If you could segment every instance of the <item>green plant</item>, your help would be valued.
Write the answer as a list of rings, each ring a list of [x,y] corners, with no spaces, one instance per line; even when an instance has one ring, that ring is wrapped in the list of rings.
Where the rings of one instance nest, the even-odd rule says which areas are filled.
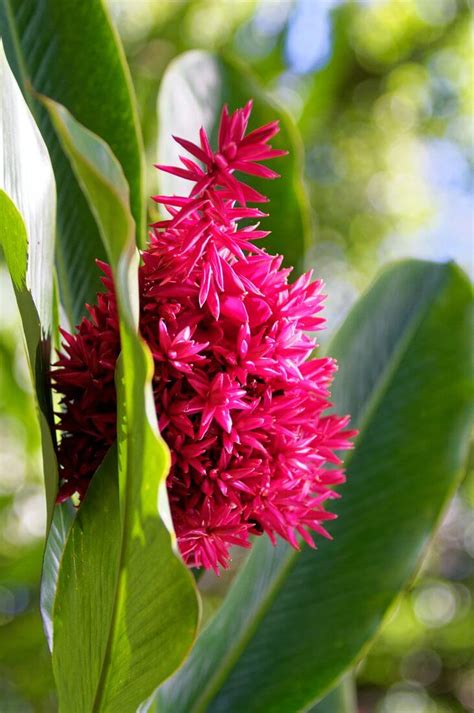
[[[64,712],[135,711],[141,704],[162,711],[297,711],[327,705],[350,711],[351,697],[333,690],[365,652],[384,619],[411,578],[446,505],[462,477],[469,436],[469,321],[472,298],[469,282],[455,265],[406,260],[385,270],[351,312],[327,349],[340,363],[332,398],[339,412],[350,412],[360,433],[347,467],[348,481],[336,506],[339,519],[329,527],[334,540],[320,542],[316,552],[304,544],[298,553],[280,541],[275,549],[264,539],[255,544],[214,617],[199,631],[199,589],[178,555],[164,486],[169,468],[169,451],[158,433],[155,411],[149,408],[153,360],[138,332],[138,248],[144,245],[144,198],[141,183],[141,144],[130,83],[119,42],[100,3],[71,3],[70,13],[61,12],[60,4],[50,0],[34,11],[14,2],[3,3],[0,18],[5,51],[0,53],[0,128],[2,151],[0,241],[18,300],[37,400],[50,527],[45,553],[42,588],[42,612],[52,653],[59,708]],[[95,258],[107,257],[115,279],[119,314],[121,354],[116,374],[119,425],[117,444],[103,462],[78,513],[66,503],[55,505],[58,475],[49,376],[52,344],[58,344],[59,303],[70,320],[78,320],[98,288]],[[283,179],[270,185],[272,233],[266,244],[301,269],[310,236],[297,131],[289,118],[269,101],[255,80],[230,57],[189,52],[171,64],[163,80],[158,103],[160,160],[168,161],[170,132],[192,135],[203,122],[212,134],[223,99],[235,108],[253,95],[259,119],[282,118],[281,146],[291,151],[281,164]],[[190,90],[204,74],[213,80],[198,97]]]

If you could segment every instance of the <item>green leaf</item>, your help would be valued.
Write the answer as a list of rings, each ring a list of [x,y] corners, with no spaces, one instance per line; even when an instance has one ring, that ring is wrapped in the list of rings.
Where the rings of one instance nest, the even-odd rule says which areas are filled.
[[[48,522],[51,516],[57,488],[57,466],[50,426],[52,419],[48,374],[50,361],[53,306],[53,269],[55,229],[55,184],[49,155],[33,118],[17,85],[0,42],[0,242],[12,279],[21,316],[29,364],[37,399],[40,423]]]
[[[308,203],[302,180],[302,144],[296,128],[289,116],[269,98],[247,67],[234,58],[219,56],[200,50],[185,53],[172,61],[164,74],[158,98],[158,159],[161,164],[180,165],[178,156],[186,152],[172,140],[172,135],[180,136],[192,141],[198,141],[199,127],[204,126],[214,141],[223,104],[227,102],[231,110],[242,107],[252,98],[255,102],[250,123],[251,129],[279,118],[281,131],[272,141],[272,145],[289,151],[288,156],[271,161],[273,167],[282,177],[273,181],[252,177],[244,179],[270,199],[270,203],[262,207],[270,216],[263,220],[263,227],[273,232],[263,243],[270,251],[283,254],[287,265],[302,269],[305,251],[311,242],[311,230]],[[185,195],[189,193],[190,182],[160,171],[159,179],[160,192],[169,195],[174,193]]]
[[[179,666],[194,641],[199,617],[199,605],[193,578],[178,556],[166,493],[166,481],[170,460],[168,448],[159,435],[151,385],[153,362],[148,349],[138,334],[138,256],[134,241],[134,224],[128,208],[128,187],[118,163],[106,144],[83,127],[61,106],[47,99],[43,99],[67,156],[98,223],[113,271],[120,317],[121,353],[116,375],[118,410],[118,479],[113,477],[117,470],[112,453],[94,478],[97,490],[88,495],[71,530],[59,574],[54,614],[53,661],[61,710],[70,713],[89,711],[133,711],[167,677]],[[71,671],[80,671],[82,676],[71,676]],[[96,575],[85,574],[91,567]],[[103,549],[96,540],[102,537]]]
[[[263,537],[255,546],[218,613],[200,636],[186,665],[161,690],[159,713],[181,710],[235,713],[288,713],[310,707],[335,685],[342,674],[363,655],[397,596],[413,576],[442,513],[460,480],[468,444],[472,386],[469,350],[472,291],[466,278],[455,265],[408,261],[387,269],[351,312],[328,351],[338,359],[340,368],[333,390],[333,399],[339,413],[350,412],[360,432],[354,452],[347,458],[347,481],[334,508],[339,517],[329,528],[334,541],[319,540],[316,553],[304,545],[299,553],[282,544],[274,549]]]
[[[8,56],[18,81],[37,120],[50,152],[58,186],[58,228],[57,261],[61,299],[71,320],[77,322],[84,313],[86,302],[93,302],[101,284],[95,260],[106,256],[96,223],[53,130],[47,114],[34,97],[32,90],[51,97],[67,107],[81,123],[107,141],[120,162],[130,188],[132,212],[136,224],[139,241],[145,239],[141,141],[131,81],[120,42],[101,0],[69,0],[66,6],[62,0],[0,0],[0,30]]]
[[[108,624],[112,620],[115,603],[115,590],[120,557],[121,524],[117,474],[117,454],[115,446],[106,457],[94,476],[85,499],[70,530],[62,556],[53,607],[54,628],[53,633],[53,667],[56,683],[60,711],[75,713],[102,710],[95,703],[98,684],[101,678],[108,640]]]
[[[44,629],[51,652],[53,647],[54,610],[59,574],[65,547],[76,514],[76,510],[70,501],[55,506],[52,520],[47,539],[43,560],[41,583],[40,600],[41,613]]]

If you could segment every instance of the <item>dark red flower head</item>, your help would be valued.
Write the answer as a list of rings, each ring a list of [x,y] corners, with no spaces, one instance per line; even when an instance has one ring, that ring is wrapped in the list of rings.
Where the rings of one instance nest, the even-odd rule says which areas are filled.
[[[277,121],[246,134],[252,103],[230,115],[225,106],[220,123],[218,152],[212,152],[205,130],[201,129],[199,146],[180,138],[175,139],[194,159],[181,157],[182,167],[158,166],[164,170],[187,179],[194,184],[189,196],[154,196],[155,201],[165,206],[169,217],[155,224],[140,269],[140,330],[152,353],[155,366],[153,389],[160,429],[172,453],[172,465],[167,484],[173,520],[181,553],[188,566],[214,568],[229,566],[229,550],[233,545],[250,546],[250,536],[266,533],[274,543],[277,535],[299,547],[298,535],[313,547],[311,531],[328,536],[323,524],[334,516],[325,509],[326,500],[336,497],[333,487],[345,481],[337,451],[349,448],[354,431],[347,430],[349,418],[327,415],[329,388],[337,365],[329,358],[311,358],[317,341],[307,334],[323,328],[321,283],[307,273],[289,285],[289,270],[281,267],[282,258],[270,255],[254,242],[268,234],[256,223],[264,214],[247,203],[264,202],[266,198],[236,177],[235,171],[274,179],[277,175],[260,162],[284,154],[268,144],[278,130]],[[117,311],[110,269],[102,263],[104,290],[72,336],[64,331],[63,350],[53,372],[56,389],[62,395],[59,501],[76,492],[83,497],[93,474],[116,435],[116,399],[113,374],[120,347]]]

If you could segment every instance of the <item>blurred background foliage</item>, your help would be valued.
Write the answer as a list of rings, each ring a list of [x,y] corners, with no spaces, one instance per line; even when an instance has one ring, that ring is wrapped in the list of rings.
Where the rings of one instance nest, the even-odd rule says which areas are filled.
[[[172,58],[191,47],[236,53],[249,64],[271,94],[292,115],[301,132],[306,152],[306,178],[314,222],[314,240],[305,262],[327,281],[329,335],[384,262],[407,255],[444,260],[452,257],[473,277],[472,240],[473,218],[471,205],[473,104],[472,8],[467,0],[167,0],[110,0],[109,5],[125,47],[138,100],[147,157],[147,193],[156,193],[156,98],[161,76]],[[391,616],[366,658],[357,668],[359,713],[443,713],[474,710],[474,480],[472,469],[455,497],[418,576]],[[0,265],[0,711],[55,711],[52,675],[38,612],[38,594],[44,521],[38,434],[16,310],[6,270]]]

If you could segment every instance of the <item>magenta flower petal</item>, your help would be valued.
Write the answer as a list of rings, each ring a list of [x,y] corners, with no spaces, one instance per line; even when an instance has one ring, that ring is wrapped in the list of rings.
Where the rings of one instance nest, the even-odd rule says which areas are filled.
[[[278,535],[298,549],[302,541],[315,547],[311,532],[330,537],[323,523],[334,517],[324,506],[339,495],[333,489],[345,481],[338,453],[349,448],[356,431],[348,429],[349,418],[330,414],[329,390],[337,365],[329,358],[311,358],[317,342],[310,335],[324,326],[322,284],[308,272],[289,285],[290,270],[282,267],[282,256],[272,256],[255,243],[268,234],[257,222],[266,215],[248,203],[268,200],[240,179],[241,173],[274,179],[278,175],[260,162],[286,154],[268,145],[279,129],[276,121],[245,134],[253,103],[230,114],[224,106],[218,136],[218,151],[213,153],[206,132],[201,128],[198,145],[184,138],[174,137],[178,144],[194,158],[181,157],[181,166],[158,167],[195,183],[189,196],[154,196],[155,201],[165,207],[168,216],[154,224],[140,268],[140,330],[154,358],[153,392],[160,429],[171,450],[172,464],[167,483],[172,516],[182,556],[188,565],[215,569],[229,567],[231,546],[250,547],[250,536],[266,534],[274,544]],[[59,428],[63,433],[59,448],[60,478],[59,502],[78,492],[82,499],[93,474],[116,435],[116,402],[114,371],[120,348],[118,317],[110,267],[102,263],[104,289],[73,335],[63,331],[63,347],[51,375],[62,400]],[[238,226],[241,219],[255,223]]]

